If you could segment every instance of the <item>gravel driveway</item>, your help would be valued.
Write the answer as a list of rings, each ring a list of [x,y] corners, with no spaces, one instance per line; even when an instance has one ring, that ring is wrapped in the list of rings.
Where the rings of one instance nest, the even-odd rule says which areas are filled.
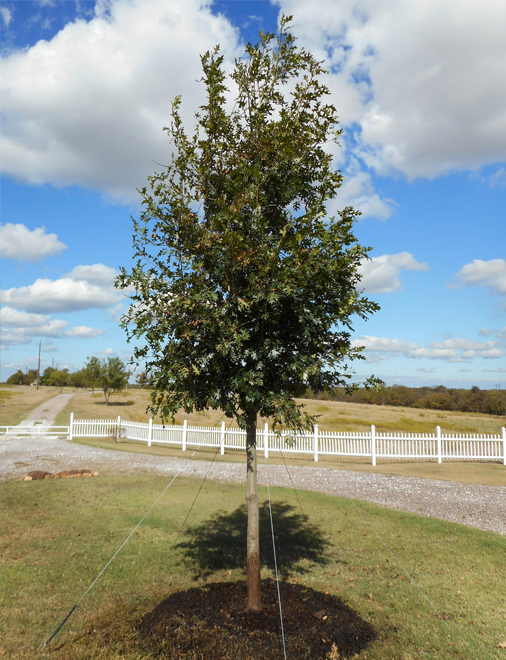
[[[292,483],[296,488],[367,501],[391,508],[450,521],[506,535],[506,487],[490,486],[331,469],[323,467],[306,467],[290,466],[289,476],[284,466],[269,464],[268,477],[270,485],[291,487]],[[102,473],[129,474],[151,473],[173,475],[185,465],[181,475],[202,478],[210,467],[209,478],[221,481],[245,483],[246,472],[243,464],[218,462],[211,465],[207,461],[191,460],[185,467],[186,459],[127,453],[76,444],[61,438],[0,436],[0,482],[20,478],[32,470],[45,470],[49,472],[85,468]],[[40,422],[50,424],[72,395],[61,394],[34,410],[22,425]],[[259,462],[259,483],[266,484],[264,466]]]

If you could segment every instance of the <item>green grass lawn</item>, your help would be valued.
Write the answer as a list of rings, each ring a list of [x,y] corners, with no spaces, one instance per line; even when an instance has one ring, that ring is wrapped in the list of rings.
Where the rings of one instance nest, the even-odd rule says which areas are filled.
[[[337,595],[378,631],[378,640],[361,653],[360,659],[379,660],[497,660],[506,658],[506,650],[497,646],[506,640],[506,599],[504,595],[505,537],[358,502],[361,511],[444,618],[444,626],[349,501],[306,491],[298,492],[304,515],[292,490],[271,488],[280,572],[283,578]],[[9,658],[33,657],[168,483],[170,478],[142,475],[5,483],[0,490],[0,653]],[[178,532],[202,482],[186,478],[176,480],[41,657],[79,659],[146,658],[136,644],[135,622],[170,593],[213,581],[244,579],[245,486],[206,481],[186,524],[184,533],[178,538]],[[263,577],[273,576],[273,564],[265,489],[261,488]]]

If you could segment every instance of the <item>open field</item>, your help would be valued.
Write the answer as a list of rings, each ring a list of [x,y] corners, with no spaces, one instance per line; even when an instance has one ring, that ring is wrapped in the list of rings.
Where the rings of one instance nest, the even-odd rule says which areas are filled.
[[[465,527],[360,503],[359,508],[444,619],[446,627],[408,579],[365,520],[347,500],[301,491],[297,492],[305,517],[292,490],[271,488],[279,566],[283,579],[337,595],[374,627],[379,638],[360,654],[360,660],[433,660],[503,660],[505,651],[497,646],[506,640],[506,603],[503,590],[505,538]],[[12,658],[33,657],[168,483],[167,478],[145,476],[7,483],[0,490],[0,578],[3,586],[0,598],[0,654]],[[170,593],[219,581],[244,579],[244,486],[206,481],[180,538],[177,533],[202,482],[190,479],[177,479],[42,656],[62,659],[123,658],[134,660],[151,657],[140,650],[136,622]],[[263,577],[273,577],[273,562],[264,489],[260,488],[262,516]]]
[[[52,398],[60,392],[60,388],[52,387],[40,387],[38,391],[36,387],[24,386],[10,386],[2,385],[0,388],[0,425],[15,425],[21,423],[31,410],[37,407],[46,401]],[[64,392],[72,391],[72,388],[64,388]]]
[[[319,415],[318,424],[321,430],[357,431],[369,429],[373,423],[380,432],[392,431],[423,432],[434,433],[436,426],[440,426],[444,432],[481,433],[500,433],[501,426],[506,426],[506,418],[480,414],[416,409],[398,407],[324,401],[306,399],[301,401],[310,414]],[[109,406],[105,405],[103,394],[99,393],[92,394],[78,393],[57,417],[56,424],[68,424],[70,413],[74,412],[76,418],[101,419],[113,419],[120,415],[122,419],[129,421],[147,422],[150,416],[145,411],[150,402],[150,392],[145,390],[126,390],[121,393],[113,395]],[[191,425],[215,425],[222,421],[222,412],[213,410],[203,413],[186,414],[182,411],[176,415],[176,423],[182,423],[185,417]]]

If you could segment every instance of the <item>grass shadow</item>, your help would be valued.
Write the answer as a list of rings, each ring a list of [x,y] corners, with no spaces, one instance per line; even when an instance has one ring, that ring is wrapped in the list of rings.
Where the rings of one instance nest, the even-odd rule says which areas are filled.
[[[184,554],[183,562],[199,577],[206,577],[217,571],[228,569],[244,569],[246,562],[247,509],[245,504],[229,513],[218,512],[209,519],[194,527],[186,530],[184,538],[177,546]],[[278,570],[281,576],[287,575],[296,567],[299,574],[309,572],[313,563],[326,564],[329,560],[325,553],[330,544],[325,535],[320,528],[309,522],[307,517],[294,507],[284,502],[272,503],[272,510]],[[262,564],[274,568],[271,525],[268,502],[264,502],[260,507],[260,553]]]
[[[111,407],[126,406],[130,406],[134,405],[134,401],[133,400],[129,400],[127,401],[111,401],[107,404],[105,401],[95,402],[95,405],[106,406]]]

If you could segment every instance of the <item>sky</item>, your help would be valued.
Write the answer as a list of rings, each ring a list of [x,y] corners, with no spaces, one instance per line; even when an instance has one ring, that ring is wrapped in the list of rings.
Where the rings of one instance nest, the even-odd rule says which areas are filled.
[[[118,322],[128,306],[126,295],[113,287],[119,268],[132,265],[132,218],[140,215],[140,189],[160,163],[169,161],[172,146],[162,128],[169,124],[172,99],[181,94],[183,119],[190,129],[194,124],[193,114],[203,99],[199,56],[219,43],[229,72],[248,41],[256,42],[260,30],[274,32],[281,14],[292,15],[292,33],[330,70],[325,79],[344,130],[333,163],[345,176],[344,185],[329,206],[329,214],[351,204],[363,213],[354,230],[360,243],[372,247],[370,260],[362,264],[362,288],[382,309],[366,321],[354,321],[353,344],[364,347],[366,361],[354,362],[357,383],[373,374],[390,385],[506,388],[506,3],[502,0],[329,0],[226,1],[172,0],[0,0],[1,53],[0,78],[2,132],[0,137],[1,381],[19,369],[36,368],[40,341],[42,367],[80,369],[89,356],[131,358],[132,348]]]

